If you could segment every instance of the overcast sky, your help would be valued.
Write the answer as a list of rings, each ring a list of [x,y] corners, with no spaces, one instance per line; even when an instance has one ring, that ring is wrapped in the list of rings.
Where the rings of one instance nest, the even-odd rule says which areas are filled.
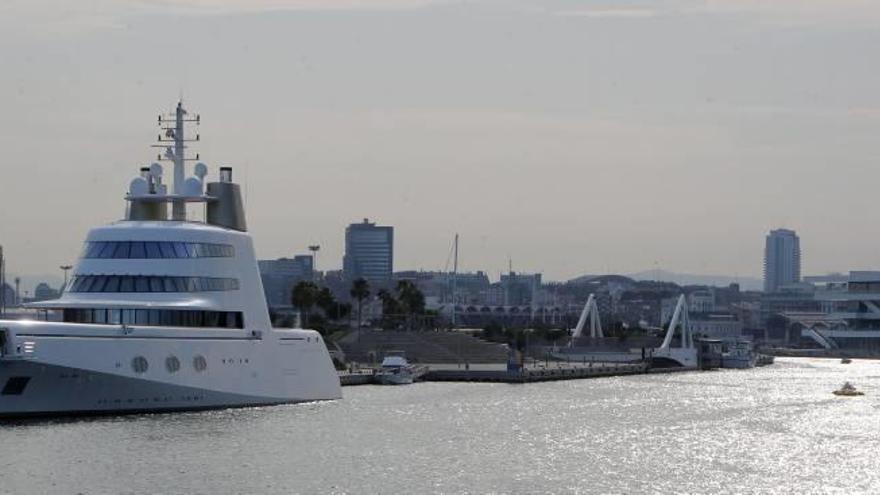
[[[59,264],[74,261],[89,227],[119,219],[124,210],[123,194],[139,166],[150,164],[158,111],[170,110],[181,92],[189,108],[202,114],[200,154],[208,166],[231,165],[246,192],[248,222],[261,258],[304,253],[309,244],[320,243],[319,269],[340,268],[345,225],[366,217],[395,227],[395,269],[443,269],[455,231],[461,234],[461,268],[488,270],[493,278],[511,262],[517,271],[543,271],[549,279],[566,279],[585,273],[631,272],[658,267],[678,272],[760,276],[765,232],[774,227],[794,228],[800,234],[805,273],[880,268],[878,133],[880,129],[880,2],[849,0],[461,1],[399,0],[161,0],[136,2],[4,0],[0,5],[0,79],[2,168],[0,183],[0,238],[12,273],[55,273]]]

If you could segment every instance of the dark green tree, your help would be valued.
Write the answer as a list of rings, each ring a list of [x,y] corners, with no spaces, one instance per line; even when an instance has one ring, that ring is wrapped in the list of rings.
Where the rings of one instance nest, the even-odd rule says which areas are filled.
[[[362,309],[363,301],[370,296],[370,287],[368,281],[363,278],[359,278],[355,280],[354,279],[350,292],[351,297],[357,302],[357,325],[358,333],[360,332],[362,320]]]
[[[330,288],[322,287],[317,291],[315,303],[324,313],[327,318],[333,318],[337,303]]]
[[[315,305],[318,295],[318,288],[313,282],[307,281],[299,281],[294,287],[291,293],[291,304],[295,307],[300,310],[303,315],[303,326],[308,326],[308,319],[311,308]]]
[[[423,294],[413,282],[409,280],[400,280],[396,288],[397,298],[400,308],[406,319],[408,328],[412,330],[412,323],[415,317],[424,315],[425,309],[425,299]]]

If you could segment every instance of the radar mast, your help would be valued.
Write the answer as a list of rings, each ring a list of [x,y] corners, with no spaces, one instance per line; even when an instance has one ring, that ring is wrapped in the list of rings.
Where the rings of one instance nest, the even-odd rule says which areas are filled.
[[[182,99],[177,105],[173,115],[158,115],[158,125],[163,132],[158,135],[157,142],[153,147],[164,148],[164,153],[157,154],[157,161],[171,161],[173,165],[173,184],[172,195],[181,197],[185,195],[184,185],[185,177],[185,162],[199,160],[198,152],[194,157],[186,157],[186,142],[199,141],[201,136],[197,133],[195,139],[185,139],[185,124],[194,122],[198,126],[200,122],[200,116],[196,115],[191,118],[187,118],[188,113],[183,106]],[[181,198],[172,200],[172,220],[181,221],[186,220],[186,201]]]

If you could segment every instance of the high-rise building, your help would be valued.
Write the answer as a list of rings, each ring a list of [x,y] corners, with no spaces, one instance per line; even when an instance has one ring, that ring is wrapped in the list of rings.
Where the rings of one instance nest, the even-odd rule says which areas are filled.
[[[310,281],[314,279],[314,259],[312,255],[297,255],[292,258],[282,258],[274,260],[259,260],[258,263],[267,303],[270,308],[276,308],[290,306],[291,293],[294,286],[301,281]]]
[[[766,237],[764,267],[764,292],[776,292],[780,287],[799,282],[801,277],[801,254],[798,237],[794,231],[786,229],[777,229],[770,232]]]
[[[378,226],[365,218],[362,223],[355,223],[347,226],[345,236],[345,252],[343,262],[344,275],[346,280],[351,281],[362,277],[374,285],[380,286],[390,283],[393,270],[393,226]]]

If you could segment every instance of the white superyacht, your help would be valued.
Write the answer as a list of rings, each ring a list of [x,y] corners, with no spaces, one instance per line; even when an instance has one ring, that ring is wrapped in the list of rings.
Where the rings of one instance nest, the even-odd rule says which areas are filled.
[[[207,181],[207,166],[196,162],[192,176],[186,178],[186,146],[185,127],[200,123],[179,104],[172,115],[158,117],[160,158],[173,164],[173,190],[169,194],[160,163],[145,167],[129,186],[125,220],[91,230],[62,297],[31,306],[63,313],[62,321],[0,321],[0,417],[21,416],[168,411],[266,405],[341,398],[339,379],[321,335],[312,330],[272,328],[251,238],[247,232],[239,185],[232,182],[231,168],[221,168],[217,180]],[[192,217],[197,212],[204,216],[198,222]]]

